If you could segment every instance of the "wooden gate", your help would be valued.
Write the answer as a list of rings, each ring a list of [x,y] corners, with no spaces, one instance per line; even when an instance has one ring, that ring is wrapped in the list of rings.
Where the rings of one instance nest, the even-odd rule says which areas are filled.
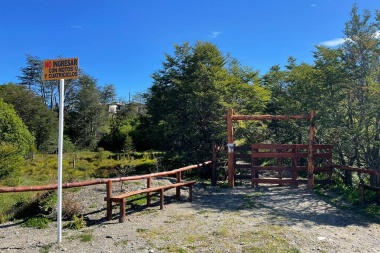
[[[303,144],[252,144],[251,147],[234,147],[234,180],[251,180],[252,187],[261,183],[277,184],[281,185],[288,184],[295,186],[301,183],[308,183],[308,151],[309,145]],[[327,173],[327,179],[323,180],[316,180],[315,183],[330,183],[332,180],[332,145],[313,145],[313,157],[314,173]]]
[[[234,188],[235,167],[235,158],[234,146],[233,121],[242,120],[303,120],[307,120],[310,122],[309,131],[309,138],[307,148],[307,171],[308,188],[312,189],[314,185],[314,160],[313,155],[315,135],[315,129],[314,120],[316,112],[315,110],[312,110],[310,114],[306,115],[234,115],[233,110],[229,109],[226,117],[227,121],[227,128],[228,162],[228,182],[229,188]]]

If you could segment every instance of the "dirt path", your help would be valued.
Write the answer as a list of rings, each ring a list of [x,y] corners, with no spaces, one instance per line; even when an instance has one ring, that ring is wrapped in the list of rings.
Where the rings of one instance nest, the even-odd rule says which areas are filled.
[[[159,206],[134,210],[128,210],[126,223],[118,224],[117,209],[114,210],[115,218],[109,222],[104,219],[105,213],[105,190],[103,186],[93,186],[85,188],[76,194],[82,201],[86,211],[85,217],[88,221],[88,227],[79,231],[63,229],[63,242],[59,245],[55,243],[57,239],[56,224],[52,223],[48,229],[23,228],[17,223],[0,224],[0,252],[159,252],[380,252],[380,221],[366,218],[356,214],[354,209],[336,207],[302,187],[293,190],[287,186],[267,186],[254,189],[247,187],[237,187],[232,190],[197,184],[194,190],[194,199],[192,203],[186,201],[187,192],[183,192],[183,200],[177,201],[173,198],[174,192],[166,193],[164,210],[159,210]],[[83,241],[87,238],[88,242]]]

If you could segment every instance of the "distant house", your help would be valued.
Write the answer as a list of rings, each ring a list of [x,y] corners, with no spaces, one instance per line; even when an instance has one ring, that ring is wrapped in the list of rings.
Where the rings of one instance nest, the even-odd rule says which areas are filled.
[[[143,114],[145,114],[146,110],[146,108],[145,104],[133,102],[127,104],[123,103],[119,103],[109,104],[108,107],[108,112],[113,115],[114,115],[120,112],[121,111],[127,111],[138,114],[138,115]]]

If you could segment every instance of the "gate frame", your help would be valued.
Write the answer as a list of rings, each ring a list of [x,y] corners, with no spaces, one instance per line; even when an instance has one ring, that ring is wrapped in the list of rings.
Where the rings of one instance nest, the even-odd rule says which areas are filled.
[[[233,148],[234,144],[233,121],[242,120],[299,120],[309,120],[310,123],[309,128],[308,153],[308,165],[307,169],[308,173],[308,188],[309,190],[313,189],[314,185],[314,160],[313,153],[315,138],[315,128],[314,119],[316,114],[316,110],[311,110],[310,114],[304,115],[234,115],[233,109],[229,108],[227,115],[227,128],[228,162],[228,185],[230,189],[234,188],[234,152]]]

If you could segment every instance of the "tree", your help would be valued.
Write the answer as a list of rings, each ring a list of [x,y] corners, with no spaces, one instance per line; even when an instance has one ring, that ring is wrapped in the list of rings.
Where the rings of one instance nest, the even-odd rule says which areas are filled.
[[[57,114],[46,107],[41,97],[36,96],[34,93],[23,86],[17,85],[11,83],[9,84],[0,86],[0,95],[6,103],[13,105],[16,112],[28,128],[29,132],[35,137],[35,145],[38,150],[44,152],[51,152],[55,150],[57,146],[57,138],[56,134],[58,126],[58,121]],[[51,142],[55,143],[54,148],[49,145]]]
[[[33,150],[33,145],[34,139],[23,122],[17,115],[15,111],[12,106],[6,103],[0,98],[0,167],[0,179],[4,178],[15,172],[19,171],[19,166],[23,159],[29,152]]]
[[[229,71],[226,67],[226,57],[222,55],[215,45],[205,42],[199,42],[192,46],[187,43],[180,46],[175,44],[175,51],[173,56],[166,54],[162,69],[153,74],[153,85],[145,95],[146,101],[147,115],[142,119],[140,127],[145,129],[146,134],[153,142],[154,147],[167,152],[174,164],[179,166],[202,161],[209,159],[211,141],[222,143],[226,141],[225,130],[226,121],[222,118],[226,113],[228,107],[240,106],[240,111],[260,112],[269,98],[269,94],[251,77],[256,75],[250,70],[241,68],[235,61],[235,71]],[[247,101],[246,106],[243,106],[243,101]]]
[[[346,124],[351,137],[351,141],[354,145],[353,149],[354,153],[350,161],[360,168],[364,165],[376,170],[380,170],[380,107],[379,102],[380,82],[379,78],[380,74],[380,39],[378,35],[380,28],[380,12],[377,12],[374,20],[372,19],[371,14],[368,10],[364,10],[362,15],[358,15],[358,9],[355,4],[351,11],[351,20],[346,23],[344,33],[346,37],[345,42],[342,47],[343,53],[343,59],[348,77],[346,99],[347,99],[345,115],[347,119]]]
[[[101,87],[98,88],[100,92],[100,102],[105,105],[108,105],[115,102],[116,98],[116,93],[115,88],[113,84],[106,84],[105,86]]]
[[[70,105],[67,111],[67,118],[65,126],[65,131],[66,133],[79,149],[96,149],[99,140],[104,132],[104,128],[107,123],[107,119],[106,114],[107,110],[106,106],[100,103],[100,93],[97,87],[95,79],[85,74],[81,74],[78,80],[78,92],[71,99]]]

